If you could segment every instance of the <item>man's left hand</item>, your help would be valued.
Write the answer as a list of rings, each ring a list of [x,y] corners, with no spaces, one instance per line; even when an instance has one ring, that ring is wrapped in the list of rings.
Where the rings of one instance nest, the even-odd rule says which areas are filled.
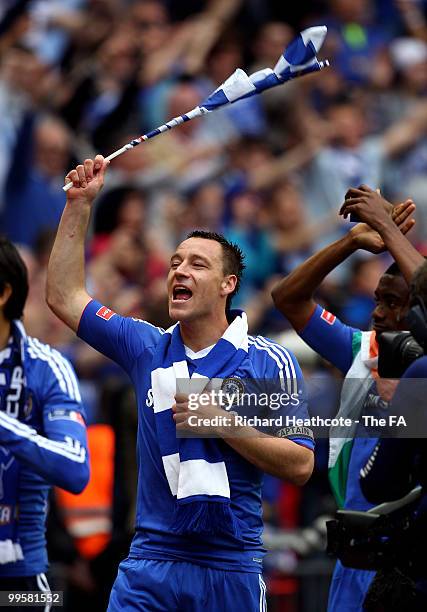
[[[364,184],[357,188],[352,188],[348,190],[345,201],[340,210],[340,214],[345,218],[349,215],[353,213],[362,221],[366,223],[373,229],[380,233],[387,227],[395,224],[403,234],[407,233],[413,226],[415,222],[411,217],[412,213],[416,210],[412,200],[408,200],[404,203],[395,207],[384,198],[383,198],[379,192],[371,189]]]

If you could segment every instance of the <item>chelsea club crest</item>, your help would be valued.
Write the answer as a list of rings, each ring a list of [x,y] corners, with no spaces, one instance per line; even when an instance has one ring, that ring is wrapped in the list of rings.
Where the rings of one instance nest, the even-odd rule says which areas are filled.
[[[241,401],[240,397],[244,394],[245,388],[243,381],[239,378],[235,377],[231,377],[224,379],[221,388],[222,393],[227,396],[227,401],[228,405],[237,405]]]

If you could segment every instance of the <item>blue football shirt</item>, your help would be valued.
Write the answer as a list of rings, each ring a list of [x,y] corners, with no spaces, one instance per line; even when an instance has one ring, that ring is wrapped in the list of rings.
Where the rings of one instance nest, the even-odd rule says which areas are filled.
[[[0,578],[11,577],[34,576],[47,570],[48,564],[45,536],[45,525],[48,508],[48,494],[51,486],[55,485],[76,493],[81,491],[88,482],[89,470],[84,412],[76,377],[70,363],[56,350],[34,338],[27,337],[22,327],[21,336],[0,353],[2,372],[0,379],[0,393],[3,399],[0,408],[0,510],[2,517],[6,507],[3,492],[7,492],[9,486],[8,473],[19,464],[17,488],[18,519],[16,526],[16,535],[22,548],[24,560],[0,564]],[[24,386],[29,396],[21,414],[18,414],[19,400],[24,392]],[[13,353],[20,350],[23,341],[23,360],[17,365],[13,361]]]
[[[262,559],[265,553],[261,537],[263,528],[261,490],[263,472],[247,461],[222,440],[218,441],[225,461],[230,487],[232,509],[242,525],[242,539],[237,539],[230,535],[219,535],[203,538],[177,534],[172,529],[176,501],[170,491],[164,470],[156,433],[151,385],[151,366],[157,343],[164,331],[144,321],[121,317],[95,300],[87,305],[80,322],[78,335],[96,349],[121,365],[131,378],[136,392],[138,415],[137,453],[138,457],[138,481],[136,519],[136,531],[129,555],[147,559],[180,560],[223,569],[257,572],[262,571]],[[248,355],[233,375],[242,379],[276,379],[283,375],[289,390],[300,391],[304,398],[302,373],[293,355],[283,347],[259,336],[250,338]],[[302,399],[298,405],[288,409],[299,418],[308,418],[306,401]],[[187,352],[190,371],[197,365],[197,359],[206,355],[206,349],[198,353]],[[313,449],[313,442],[307,438],[294,436],[293,441]]]

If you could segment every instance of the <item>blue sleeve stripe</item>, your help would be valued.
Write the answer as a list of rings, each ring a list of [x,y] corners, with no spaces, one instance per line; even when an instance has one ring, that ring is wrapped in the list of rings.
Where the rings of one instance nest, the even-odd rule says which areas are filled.
[[[63,392],[68,394],[70,398],[81,403],[81,399],[76,378],[69,364],[58,351],[53,351],[46,345],[44,345],[34,338],[29,338],[28,343],[29,355],[34,359],[38,359],[47,362],[58,381],[60,387]]]
[[[19,437],[25,439],[39,447],[62,456],[77,463],[84,463],[86,459],[86,449],[81,445],[79,441],[69,437],[65,437],[65,442],[54,441],[39,435],[36,430],[20,422],[3,412],[0,412],[0,425],[10,432]]]

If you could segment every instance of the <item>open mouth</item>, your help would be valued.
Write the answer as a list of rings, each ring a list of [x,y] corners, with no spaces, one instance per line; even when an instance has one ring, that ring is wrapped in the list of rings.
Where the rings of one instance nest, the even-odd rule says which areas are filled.
[[[172,297],[174,302],[181,302],[188,301],[192,296],[192,291],[186,287],[177,285],[173,288],[173,292]]]

